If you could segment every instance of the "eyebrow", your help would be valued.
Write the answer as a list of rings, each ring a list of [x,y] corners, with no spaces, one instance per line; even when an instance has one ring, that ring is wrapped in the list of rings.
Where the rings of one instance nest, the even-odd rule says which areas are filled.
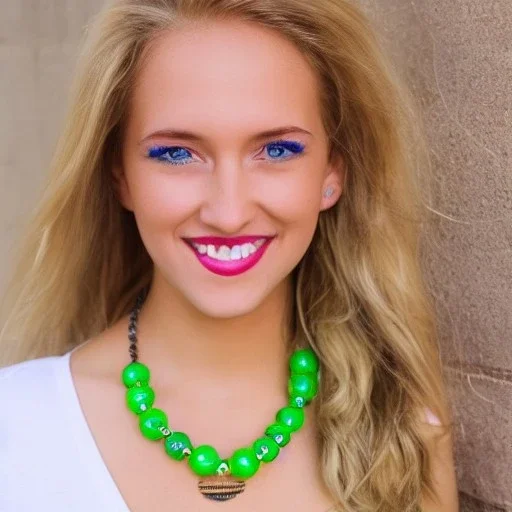
[[[148,135],[141,140],[139,144],[141,144],[151,138],[161,136],[159,137],[177,138],[197,142],[203,141],[203,138],[199,135],[189,131],[166,129],[159,130]],[[297,126],[290,125],[261,132],[251,137],[252,140],[257,141],[271,137],[280,136],[293,132],[297,132],[309,135],[313,137],[312,133],[304,129]]]

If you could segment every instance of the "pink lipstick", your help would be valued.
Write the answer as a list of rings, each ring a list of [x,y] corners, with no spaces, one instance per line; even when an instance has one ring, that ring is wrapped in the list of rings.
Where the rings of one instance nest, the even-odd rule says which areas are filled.
[[[254,266],[261,258],[272,241],[275,236],[256,235],[252,236],[244,236],[228,238],[218,237],[204,237],[186,238],[184,239],[196,256],[201,264],[208,270],[216,274],[224,276],[235,276],[247,271]]]

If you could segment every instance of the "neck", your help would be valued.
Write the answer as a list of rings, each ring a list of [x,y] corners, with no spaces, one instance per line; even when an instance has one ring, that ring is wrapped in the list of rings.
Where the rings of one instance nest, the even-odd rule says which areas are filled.
[[[232,383],[237,385],[260,386],[263,378],[269,386],[284,385],[288,377],[288,362],[291,333],[289,327],[293,302],[291,280],[285,281],[273,291],[257,309],[245,315],[232,318],[213,318],[201,313],[159,279],[155,279],[140,312],[137,331],[139,359],[156,371],[171,375],[182,382],[207,382],[212,386]]]

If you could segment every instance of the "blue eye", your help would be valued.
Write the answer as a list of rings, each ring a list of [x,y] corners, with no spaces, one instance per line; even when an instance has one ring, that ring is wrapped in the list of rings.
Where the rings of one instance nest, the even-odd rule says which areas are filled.
[[[293,141],[280,140],[278,141],[274,141],[266,145],[267,153],[271,158],[271,160],[285,160],[296,154],[299,154],[303,152],[305,146],[302,143]]]
[[[172,165],[182,165],[190,163],[191,157],[191,153],[186,149],[182,147],[178,146],[157,146],[149,149],[147,156],[158,161],[162,161],[168,163]]]
[[[193,161],[191,152],[185,148],[180,146],[154,146],[147,152],[147,157],[159,161],[167,163],[171,165],[182,165],[190,163]],[[282,140],[278,140],[267,144],[264,146],[271,161],[280,161],[289,159],[295,155],[303,152],[305,146],[301,142]]]

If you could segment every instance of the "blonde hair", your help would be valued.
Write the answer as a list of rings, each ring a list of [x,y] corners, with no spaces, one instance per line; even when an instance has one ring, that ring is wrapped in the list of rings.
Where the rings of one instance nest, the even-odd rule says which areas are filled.
[[[76,81],[66,125],[58,145],[49,182],[21,250],[5,304],[6,316],[0,339],[5,362],[61,353],[100,332],[129,312],[138,291],[152,281],[152,263],[138,233],[133,214],[123,209],[112,188],[111,163],[118,153],[130,91],[149,44],[159,34],[186,20],[240,19],[275,30],[294,43],[321,77],[322,114],[333,154],[343,155],[347,170],[344,192],[336,206],[321,213],[312,243],[293,275],[296,289],[294,325],[297,343],[307,341],[318,353],[322,366],[321,388],[316,403],[322,460],[321,473],[337,504],[346,511],[415,511],[422,490],[433,491],[426,448],[419,433],[416,413],[426,407],[448,423],[434,317],[420,268],[420,228],[427,212],[422,203],[421,165],[424,148],[412,101],[384,55],[367,19],[357,7],[345,0],[119,0],[106,7],[92,28]]]

